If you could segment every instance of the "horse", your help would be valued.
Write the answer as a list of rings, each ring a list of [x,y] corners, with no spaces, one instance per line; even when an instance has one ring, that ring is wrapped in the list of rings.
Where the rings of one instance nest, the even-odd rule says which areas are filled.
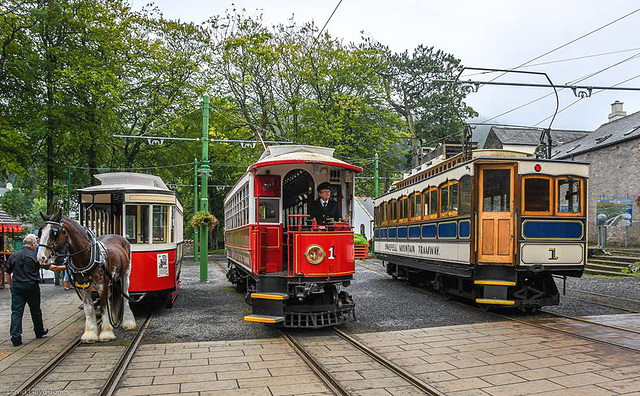
[[[37,260],[43,266],[50,264],[55,258],[61,256],[58,251],[66,245],[69,251],[67,265],[77,292],[83,303],[85,318],[85,329],[81,339],[82,343],[107,342],[116,339],[113,329],[112,319],[108,310],[110,294],[114,289],[110,286],[119,281],[122,289],[115,291],[124,294],[119,297],[124,300],[122,306],[122,329],[127,330],[135,330],[137,325],[129,304],[128,296],[131,250],[129,241],[119,235],[103,235],[97,238],[91,231],[59,212],[54,215],[40,214],[45,223],[40,230],[40,241],[37,250]],[[91,289],[96,290],[99,296],[102,316],[102,325],[99,333]]]

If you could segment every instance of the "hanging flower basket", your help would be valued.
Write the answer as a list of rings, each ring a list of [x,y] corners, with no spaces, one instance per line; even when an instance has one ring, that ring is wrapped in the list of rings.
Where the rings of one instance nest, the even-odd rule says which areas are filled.
[[[214,229],[219,221],[217,218],[210,213],[205,211],[201,211],[194,213],[190,221],[190,225],[194,228],[206,227],[210,229]]]

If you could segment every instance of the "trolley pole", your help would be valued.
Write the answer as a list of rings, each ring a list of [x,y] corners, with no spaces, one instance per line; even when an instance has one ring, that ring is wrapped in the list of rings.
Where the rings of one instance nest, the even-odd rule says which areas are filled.
[[[193,201],[194,209],[194,213],[198,212],[198,175],[197,173],[198,169],[198,165],[197,158],[194,158],[194,190],[193,192],[194,196]],[[199,232],[198,228],[194,228],[193,232],[194,238],[193,237],[194,245],[194,260],[196,263],[199,259],[199,255],[198,253],[199,249],[198,247],[199,241]]]
[[[374,162],[374,194],[375,192],[374,198],[378,197],[379,191],[379,157],[377,152],[375,153]]]
[[[209,96],[205,93],[203,96],[203,119],[202,142],[202,161],[199,170],[201,178],[201,184],[200,207],[201,211],[208,212],[208,176],[211,172],[211,169],[209,165],[208,150],[209,138],[208,134],[209,108]],[[206,282],[208,278],[208,228],[206,227],[201,227],[200,234],[200,282]]]

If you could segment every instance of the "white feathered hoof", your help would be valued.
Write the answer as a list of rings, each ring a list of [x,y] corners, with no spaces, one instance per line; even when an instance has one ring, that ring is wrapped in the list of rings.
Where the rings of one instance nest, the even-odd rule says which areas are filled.
[[[99,341],[102,342],[107,342],[115,340],[116,338],[115,333],[114,335],[113,331],[104,331],[100,333],[99,337]]]
[[[99,339],[98,335],[94,332],[92,331],[88,331],[90,332],[86,332],[82,335],[81,340],[82,343],[94,343],[98,341]]]
[[[122,328],[127,331],[132,331],[137,329],[137,323],[133,320],[129,321],[124,321],[122,325]]]

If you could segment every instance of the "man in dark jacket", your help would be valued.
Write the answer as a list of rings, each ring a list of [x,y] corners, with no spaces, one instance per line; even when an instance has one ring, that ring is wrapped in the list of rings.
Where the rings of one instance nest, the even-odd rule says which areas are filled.
[[[11,340],[14,346],[18,346],[22,344],[22,319],[25,304],[28,304],[34,326],[36,338],[42,338],[48,333],[48,329],[44,328],[43,323],[40,305],[40,287],[39,289],[40,276],[39,272],[40,268],[35,255],[35,249],[37,241],[37,237],[32,234],[28,234],[23,240],[24,247],[21,251],[13,253],[9,258],[6,269],[7,273],[12,275],[10,282],[11,294],[11,321],[10,330]],[[43,268],[57,271],[65,270],[65,266],[51,265]]]
[[[325,225],[329,224],[331,220],[338,221],[341,216],[341,211],[339,205],[335,200],[331,200],[331,194],[330,183],[324,182],[318,185],[317,189],[319,197],[318,199],[312,202],[309,208],[309,214],[311,219],[315,219],[318,225]]]

